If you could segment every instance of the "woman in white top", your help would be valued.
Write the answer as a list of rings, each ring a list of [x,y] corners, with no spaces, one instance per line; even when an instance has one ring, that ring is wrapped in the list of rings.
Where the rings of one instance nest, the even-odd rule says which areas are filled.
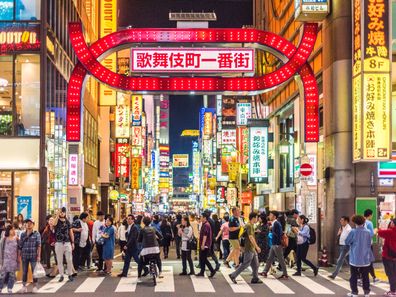
[[[127,222],[125,218],[118,228],[118,235],[117,237],[119,241],[119,244],[121,253],[125,252],[124,251],[124,246],[126,245],[127,241],[126,235],[127,229]]]
[[[182,239],[181,249],[182,253],[182,267],[183,269],[181,274],[180,272],[180,275],[194,275],[194,268],[191,253],[190,240],[194,237],[193,233],[193,229],[190,224],[189,217],[187,216],[183,216],[180,228],[179,228],[178,232]],[[190,272],[187,274],[187,260],[190,268]]]

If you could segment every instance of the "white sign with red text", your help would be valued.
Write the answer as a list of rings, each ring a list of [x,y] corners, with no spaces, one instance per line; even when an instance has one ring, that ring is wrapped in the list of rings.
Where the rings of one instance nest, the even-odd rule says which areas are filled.
[[[69,172],[68,179],[68,184],[71,185],[78,185],[78,155],[76,154],[69,154],[69,159],[68,174]]]
[[[254,72],[254,49],[244,48],[140,48],[136,49],[132,49],[132,71],[137,72],[208,72]]]

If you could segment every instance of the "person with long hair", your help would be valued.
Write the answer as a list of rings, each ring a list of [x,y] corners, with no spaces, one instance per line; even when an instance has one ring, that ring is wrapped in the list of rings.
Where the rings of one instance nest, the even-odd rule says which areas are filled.
[[[385,267],[385,272],[388,278],[390,286],[390,291],[386,293],[386,296],[396,296],[396,219],[393,219],[389,224],[387,229],[381,229],[378,231],[378,235],[385,240],[384,242],[382,254],[384,269]]]
[[[255,232],[256,241],[261,250],[258,254],[258,258],[260,264],[267,261],[269,250],[268,239],[269,229],[267,216],[264,212],[259,215],[259,222]]]
[[[170,223],[168,223],[167,218],[163,218],[160,227],[160,231],[163,237],[162,240],[162,245],[164,254],[164,258],[167,259],[169,254],[169,249],[172,239],[172,231]]]
[[[105,226],[106,226],[102,235],[104,239],[103,250],[103,259],[105,262],[106,269],[105,272],[107,274],[111,274],[112,265],[113,257],[114,259],[115,238],[115,229],[113,226],[113,218],[109,215],[106,219]]]
[[[193,230],[190,224],[189,217],[187,216],[183,216],[181,223],[181,225],[178,232],[180,237],[182,238],[181,248],[182,258],[182,265],[183,269],[181,274],[180,275],[193,275],[195,274],[194,269],[194,267],[191,255],[191,251],[190,242],[194,235],[193,234]],[[187,262],[188,262],[190,270],[191,271],[187,274]]]
[[[7,284],[8,294],[12,294],[12,290],[16,279],[16,271],[18,270],[20,263],[20,252],[18,248],[18,244],[19,240],[16,234],[16,231],[14,226],[11,225],[6,227],[5,232],[5,236],[1,239],[0,244],[0,264],[1,268],[0,273],[0,292],[3,288],[4,284],[6,280],[8,280]]]
[[[220,230],[217,235],[216,240],[216,241],[220,239],[221,239],[221,243],[223,248],[223,258],[225,262],[230,253],[229,233],[229,216],[227,215],[226,214],[223,218],[224,221],[220,228]]]
[[[309,247],[310,232],[310,228],[308,224],[309,220],[306,216],[300,215],[297,220],[299,227],[293,227],[293,232],[297,234],[297,272],[292,275],[295,276],[301,276],[302,262],[309,266],[313,271],[315,276],[317,276],[319,269],[311,262],[306,258],[308,253]]]

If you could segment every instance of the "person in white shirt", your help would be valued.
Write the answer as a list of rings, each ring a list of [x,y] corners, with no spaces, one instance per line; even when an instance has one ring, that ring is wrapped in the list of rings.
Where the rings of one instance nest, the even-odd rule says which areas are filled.
[[[350,225],[349,224],[349,217],[347,216],[342,216],[340,220],[341,225],[338,231],[339,243],[338,241],[339,247],[339,256],[337,262],[335,271],[330,275],[328,277],[334,280],[340,271],[343,265],[344,261],[347,262],[346,259],[349,253],[349,245],[345,245],[345,241],[352,229]]]
[[[80,236],[79,246],[80,252],[80,259],[79,263],[80,267],[85,268],[89,268],[88,266],[90,254],[91,246],[91,240],[89,237],[89,230],[87,222],[88,214],[83,212],[80,216],[81,229]]]
[[[102,258],[103,250],[103,245],[99,243],[101,242],[99,240],[102,236],[103,232],[105,228],[105,221],[104,219],[105,215],[103,211],[98,211],[97,214],[97,219],[94,223],[92,233],[92,239],[96,247],[99,259],[98,258],[97,269],[98,273],[99,272],[103,270],[103,256]]]

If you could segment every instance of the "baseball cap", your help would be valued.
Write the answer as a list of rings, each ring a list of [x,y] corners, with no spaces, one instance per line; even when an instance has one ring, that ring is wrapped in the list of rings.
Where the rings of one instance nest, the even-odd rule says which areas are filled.
[[[35,224],[35,222],[33,218],[29,218],[25,220],[25,223],[29,222],[33,222],[31,223]]]

